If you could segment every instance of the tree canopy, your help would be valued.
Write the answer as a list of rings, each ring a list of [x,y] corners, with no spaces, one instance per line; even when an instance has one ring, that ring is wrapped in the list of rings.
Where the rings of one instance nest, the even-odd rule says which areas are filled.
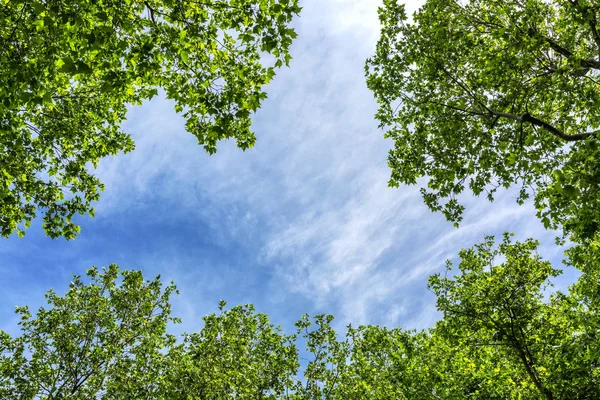
[[[518,185],[520,204],[532,196],[545,227],[560,228],[583,244],[567,250],[565,263],[581,271],[578,280],[565,291],[555,291],[551,284],[561,271],[537,254],[537,241],[513,242],[509,233],[497,244],[492,236],[458,254],[457,274],[448,260],[445,273],[430,277],[428,287],[436,296],[441,317],[432,328],[420,331],[366,325],[337,332],[332,315],[301,316],[290,334],[248,304],[229,308],[222,300],[217,313],[203,317],[202,329],[178,337],[169,332],[181,320],[171,315],[174,283],[162,284],[160,276],[147,281],[140,271],[91,267],[86,277],[74,276],[64,296],[48,290],[47,305],[33,312],[27,307],[17,307],[19,335],[0,332],[0,399],[327,399],[599,399],[600,395],[600,219],[599,118],[600,25],[597,20],[600,5],[588,0],[466,1],[428,0],[410,22],[399,0],[384,0],[380,13],[383,31],[374,56],[367,63],[368,84],[381,104],[377,117],[395,144],[389,155],[393,186],[430,179],[422,193],[427,205],[458,224],[464,209],[456,197],[466,188],[493,201],[497,188]],[[295,34],[288,24],[300,10],[296,0],[78,0],[74,1],[4,0],[0,6],[0,225],[1,235],[22,234],[39,211],[44,210],[44,226],[49,236],[73,238],[78,232],[73,216],[89,213],[103,186],[91,171],[103,157],[134,148],[130,137],[120,128],[128,107],[164,92],[185,116],[187,128],[211,154],[220,139],[233,138],[243,150],[255,143],[249,119],[265,97],[262,87],[274,77],[274,69],[290,62],[289,47]]]
[[[464,209],[457,196],[466,189],[492,200],[498,188],[517,187],[519,204],[533,196],[540,217],[546,227],[558,228],[580,240],[587,240],[600,229],[600,204],[597,200],[600,186],[599,106],[600,44],[599,3],[585,0],[562,1],[428,0],[410,21],[403,6],[398,0],[386,0],[379,12],[382,29],[376,52],[366,65],[368,86],[374,93],[380,105],[377,118],[395,144],[388,157],[392,172],[390,185],[414,184],[423,176],[429,181],[421,194],[431,210],[442,211],[448,219],[458,224]]]
[[[27,307],[17,307],[22,335],[13,339],[3,333],[0,342],[0,399],[59,399],[64,398],[85,399],[94,398],[101,393],[110,398],[154,398],[162,389],[160,383],[164,369],[164,355],[160,352],[173,344],[176,339],[167,333],[167,323],[178,321],[170,317],[169,297],[175,289],[172,284],[163,289],[160,277],[145,282],[140,271],[120,271],[115,264],[103,270],[95,268],[88,270],[89,283],[84,283],[80,277],[75,276],[65,296],[60,296],[51,290],[45,296],[50,308],[41,307],[34,316]]]
[[[214,153],[219,140],[232,138],[241,149],[251,148],[256,137],[250,129],[250,117],[260,106],[266,95],[262,87],[273,78],[275,69],[290,62],[289,48],[296,34],[290,26],[293,16],[301,11],[297,0],[83,0],[69,1],[11,0],[0,3],[0,164],[0,231],[2,235],[23,234],[34,218],[42,211],[44,230],[52,237],[74,238],[80,229],[72,219],[77,214],[93,214],[93,205],[104,187],[92,171],[103,157],[133,150],[134,144],[129,135],[120,129],[129,105],[135,105],[162,92],[175,102],[175,110],[184,114],[187,129],[209,153]]]
[[[42,399],[135,398],[194,399],[391,399],[596,399],[600,397],[600,363],[598,265],[588,269],[566,293],[548,290],[552,279],[560,272],[536,254],[537,244],[534,240],[512,243],[508,234],[498,246],[490,236],[482,243],[460,252],[457,276],[431,276],[429,286],[438,297],[437,306],[443,317],[432,328],[421,332],[377,326],[348,327],[343,335],[334,329],[332,315],[302,316],[291,335],[273,325],[265,314],[257,313],[250,304],[228,308],[222,301],[217,314],[207,315],[199,332],[185,334],[179,339],[168,333],[170,325],[181,321],[171,316],[170,296],[177,291],[173,284],[162,287],[159,277],[145,282],[140,271],[121,271],[114,265],[104,269],[90,268],[87,280],[76,275],[63,297],[50,290],[46,296],[49,306],[33,313],[26,307],[19,307],[21,335],[14,337],[0,331],[0,398]],[[579,259],[574,256],[571,261],[576,266]]]

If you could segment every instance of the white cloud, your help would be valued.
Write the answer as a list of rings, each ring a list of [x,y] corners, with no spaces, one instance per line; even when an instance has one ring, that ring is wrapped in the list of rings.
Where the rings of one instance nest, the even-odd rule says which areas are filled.
[[[172,112],[168,101],[158,100],[132,111],[126,127],[133,134],[137,144],[136,152],[104,162],[99,174],[108,187],[98,206],[98,214],[107,217],[141,205],[153,198],[158,198],[174,207],[170,211],[207,224],[222,245],[248,241],[256,242],[255,258],[247,263],[266,265],[265,283],[274,308],[280,307],[300,297],[314,303],[315,309],[337,314],[341,322],[394,324],[402,322],[414,327],[428,326],[436,316],[431,294],[426,291],[427,276],[443,269],[444,259],[455,256],[460,247],[469,247],[488,233],[517,230],[537,235],[542,233],[539,224],[530,222],[533,218],[531,206],[517,207],[508,193],[492,205],[481,199],[469,202],[467,220],[457,231],[439,215],[430,213],[423,204],[416,188],[388,189],[387,151],[391,143],[385,141],[373,118],[377,106],[364,83],[363,62],[373,51],[379,28],[377,17],[378,1],[307,1],[297,24],[299,37],[292,50],[294,58],[290,69],[281,70],[269,90],[269,98],[255,119],[258,142],[256,148],[243,153],[231,143],[222,143],[216,156],[208,157],[190,134],[184,132],[182,120]],[[190,261],[182,261],[168,252],[154,260],[191,290],[183,300],[190,310],[202,285],[231,290],[232,274],[225,274],[217,281],[204,275],[199,281]],[[408,8],[413,11],[420,2],[412,2]],[[147,215],[160,221],[164,215]]]

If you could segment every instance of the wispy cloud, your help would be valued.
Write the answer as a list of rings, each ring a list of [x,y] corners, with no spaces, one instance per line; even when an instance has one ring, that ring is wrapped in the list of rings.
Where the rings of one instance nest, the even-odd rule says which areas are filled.
[[[484,234],[514,230],[521,236],[539,236],[551,244],[553,233],[545,233],[533,215],[532,206],[517,207],[509,192],[493,204],[471,198],[464,224],[457,231],[438,214],[429,213],[415,187],[388,188],[387,152],[392,143],[386,141],[373,118],[377,106],[364,83],[363,62],[373,52],[378,33],[377,0],[315,0],[303,2],[304,10],[296,25],[299,37],[292,50],[295,57],[289,69],[281,70],[268,90],[270,96],[253,122],[259,140],[255,148],[243,153],[231,143],[222,143],[216,155],[208,157],[190,134],[168,100],[157,99],[131,111],[125,129],[135,137],[136,151],[104,161],[97,172],[108,188],[98,204],[96,219],[82,219],[83,234],[70,243],[51,241],[31,232],[24,241],[11,240],[0,248],[0,255],[12,254],[12,261],[0,263],[0,273],[21,265],[18,289],[7,280],[0,282],[4,310],[10,310],[15,301],[41,302],[41,291],[36,287],[66,287],[68,272],[80,273],[91,264],[119,263],[123,268],[143,268],[148,275],[160,274],[177,282],[182,291],[174,312],[185,319],[184,329],[198,329],[201,315],[215,310],[218,299],[254,303],[279,323],[288,324],[305,312],[333,312],[341,324],[380,323],[418,328],[430,326],[437,317],[433,295],[426,290],[427,276],[443,270],[445,258],[454,258],[459,249],[481,240]],[[39,259],[28,264],[24,248],[34,249]],[[51,272],[60,266],[61,274],[35,275],[42,267]],[[34,286],[25,285],[26,278],[35,280]],[[555,247],[547,246],[542,249],[549,254]],[[408,4],[411,11],[421,2]]]

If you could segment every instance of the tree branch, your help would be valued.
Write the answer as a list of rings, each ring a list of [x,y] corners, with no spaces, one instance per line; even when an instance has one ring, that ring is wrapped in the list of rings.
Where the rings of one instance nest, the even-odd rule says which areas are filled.
[[[529,35],[533,37],[537,36],[541,38],[549,44],[551,49],[552,49],[557,53],[567,58],[573,57],[573,53],[569,50],[561,45],[553,39],[549,37],[540,34],[533,28],[529,28]],[[600,69],[600,61],[596,60],[593,58],[589,58],[587,59],[579,60],[580,64],[583,68]],[[593,33],[600,52],[600,35],[594,25]],[[592,24],[590,21],[590,26]]]
[[[521,115],[496,111],[488,108],[484,111],[475,109],[465,109],[446,104],[430,101],[430,103],[445,107],[456,111],[471,115],[485,117],[495,117],[492,123],[492,127],[496,124],[499,118],[507,118],[521,123],[526,122],[538,127],[540,127],[551,133],[555,136],[565,141],[577,141],[584,140],[591,136],[598,134],[600,130],[591,131],[578,134],[570,135],[566,134],[562,131],[550,124],[540,119],[535,117],[528,113]]]
[[[569,0],[572,6],[576,8],[585,16],[589,17],[588,25],[590,29],[593,38],[598,50],[598,54],[600,57],[600,33],[597,27],[598,23],[595,11],[589,12],[590,9],[586,8],[580,7],[579,0]]]
[[[511,335],[509,339],[513,344],[514,348],[517,350],[519,357],[522,361],[527,373],[532,380],[537,389],[549,400],[553,400],[553,393],[544,386],[535,370],[535,366],[533,365],[533,361],[528,358],[517,335],[515,331],[515,323],[513,319],[513,315],[512,310],[509,314],[509,322]]]
[[[570,135],[566,134],[562,131],[546,122],[527,113],[520,116],[515,114],[500,112],[492,110],[488,111],[494,116],[508,118],[520,122],[527,122],[539,127],[543,128],[557,137],[566,141],[576,141],[583,140],[600,132],[599,130]]]
[[[590,29],[592,33],[592,35],[596,44],[599,56],[600,56],[600,33],[596,27],[597,25],[597,19],[595,15],[593,15],[593,16],[589,22]]]
[[[154,8],[150,6],[148,2],[146,1],[145,0],[144,5],[148,8],[150,16],[152,22],[156,25],[155,12]]]

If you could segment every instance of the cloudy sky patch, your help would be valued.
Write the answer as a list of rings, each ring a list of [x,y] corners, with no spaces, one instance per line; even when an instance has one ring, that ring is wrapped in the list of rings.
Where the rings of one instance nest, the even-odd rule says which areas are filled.
[[[72,273],[81,274],[90,266],[117,263],[123,268],[142,268],[148,277],[158,274],[177,283],[182,292],[174,301],[174,313],[185,320],[180,330],[198,330],[203,315],[216,311],[220,298],[232,304],[254,303],[259,311],[268,313],[273,321],[288,327],[304,313],[332,313],[340,325],[370,323],[417,328],[429,327],[438,316],[434,306],[434,296],[426,289],[427,276],[444,270],[444,259],[455,257],[460,248],[472,246],[486,235],[514,231],[520,239],[533,235],[542,241],[541,253],[559,262],[562,251],[553,246],[554,233],[544,231],[534,216],[533,205],[516,206],[514,193],[504,192],[493,205],[482,199],[466,198],[467,212],[461,228],[457,230],[440,215],[431,213],[422,202],[417,187],[388,188],[387,152],[391,145],[375,122],[376,103],[364,83],[364,60],[373,53],[378,34],[377,1],[367,0],[304,0],[302,15],[294,22],[299,36],[293,47],[291,67],[280,71],[268,89],[269,98],[255,117],[253,126],[258,138],[256,147],[243,153],[231,142],[221,143],[216,155],[208,156],[189,132],[169,101],[159,98],[130,111],[125,127],[137,143],[135,152],[103,160],[97,173],[107,188],[98,205],[96,218],[81,218],[82,233],[74,242],[46,238],[37,223],[22,240],[14,238],[0,241],[0,328],[15,333],[14,305],[41,305],[44,291],[51,287],[60,292],[67,288]],[[571,282],[575,273],[568,273],[559,283]]]

